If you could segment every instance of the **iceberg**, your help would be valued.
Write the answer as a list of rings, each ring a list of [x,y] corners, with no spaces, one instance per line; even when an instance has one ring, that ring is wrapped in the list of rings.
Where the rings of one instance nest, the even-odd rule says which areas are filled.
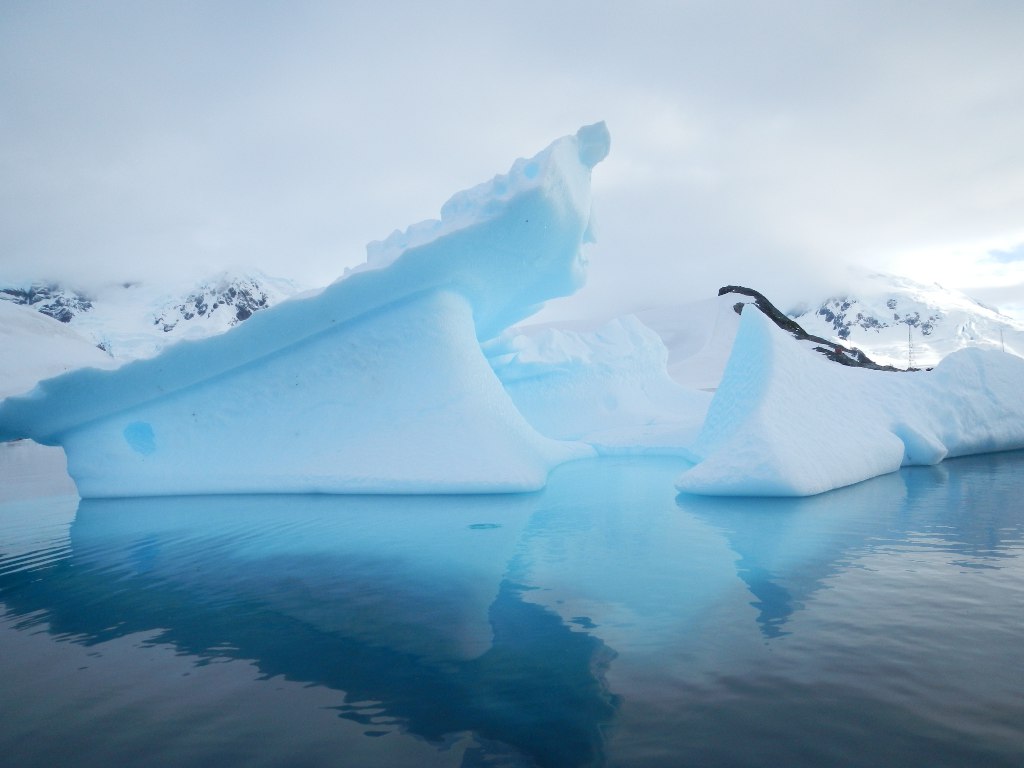
[[[755,291],[729,286],[693,311],[650,309],[588,327],[517,326],[550,299],[572,294],[585,279],[581,245],[592,239],[590,175],[611,144],[606,126],[597,122],[555,142],[532,158],[516,160],[508,173],[451,197],[436,220],[422,222],[367,246],[367,261],[327,287],[263,309],[222,335],[178,343],[157,356],[109,370],[82,368],[42,381],[25,393],[36,372],[54,375],[65,367],[38,365],[44,339],[76,353],[70,364],[117,365],[81,340],[20,319],[9,329],[27,369],[0,385],[0,440],[28,439],[65,450],[68,471],[83,498],[258,493],[440,494],[525,492],[541,489],[553,467],[575,458],[630,454],[678,456],[694,464],[676,480],[679,491],[703,495],[810,496],[910,466],[973,453],[1024,448],[1024,359],[974,347],[954,352],[931,371],[873,370],[861,354],[806,333]]]
[[[571,330],[548,327],[512,330],[485,346],[492,366],[518,409],[539,432],[554,439],[585,442],[602,455],[644,454],[675,455],[692,458],[689,447],[699,432],[712,397],[710,393],[683,387],[670,378],[667,369],[669,352],[659,335],[631,315],[614,319],[593,330]]]
[[[698,462],[677,480],[678,490],[695,494],[745,496],[809,496],[865,480],[910,465],[933,465],[949,457],[1024,447],[1024,359],[997,351],[969,347],[950,354],[932,370],[896,372],[839,366],[803,346],[749,304],[744,309],[723,378],[710,405],[704,425],[692,448]]]
[[[596,123],[558,140],[533,158],[516,161],[509,173],[454,196],[442,207],[440,220],[415,225],[369,247],[367,262],[315,295],[282,302],[222,335],[171,347],[155,358],[133,362],[113,371],[82,369],[42,382],[28,394],[0,403],[0,440],[30,438],[42,444],[63,446],[80,495],[85,498],[258,492],[397,493],[505,492],[540,489],[553,465],[594,453],[586,444],[556,440],[539,433],[520,413],[489,364],[479,344],[531,314],[547,300],[574,292],[583,282],[582,243],[590,239],[590,184],[592,168],[607,155],[610,139],[604,123]]]

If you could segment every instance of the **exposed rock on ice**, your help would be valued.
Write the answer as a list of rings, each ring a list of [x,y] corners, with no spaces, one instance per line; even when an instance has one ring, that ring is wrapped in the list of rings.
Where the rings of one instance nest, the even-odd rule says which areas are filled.
[[[728,296],[743,297],[742,301],[734,305],[734,309],[739,315],[749,299],[767,317],[777,326],[798,341],[807,342],[812,349],[833,361],[847,366],[896,371],[896,367],[879,365],[872,360],[862,351],[806,332],[802,326],[779,310],[761,293],[753,289],[731,285],[723,287],[719,290],[719,296]]]

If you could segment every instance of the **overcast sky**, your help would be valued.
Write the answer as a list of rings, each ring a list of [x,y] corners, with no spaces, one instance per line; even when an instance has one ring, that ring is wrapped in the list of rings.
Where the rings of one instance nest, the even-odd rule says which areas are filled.
[[[313,285],[326,283],[365,258],[364,243],[436,214],[449,195],[492,176],[587,122],[608,121],[613,151],[594,176],[598,244],[589,249],[590,283],[576,302],[581,306],[679,301],[711,296],[726,282],[756,286],[785,304],[811,293],[842,288],[846,263],[959,287],[1002,308],[1024,307],[1024,2],[859,1],[476,2],[45,2],[0,2],[0,280],[52,277],[88,282],[200,275],[244,265]]]

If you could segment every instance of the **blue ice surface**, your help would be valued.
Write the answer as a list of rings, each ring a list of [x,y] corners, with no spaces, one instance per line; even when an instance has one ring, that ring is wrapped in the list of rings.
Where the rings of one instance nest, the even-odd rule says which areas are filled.
[[[80,370],[41,383],[31,394],[0,403],[0,439],[32,438],[40,443],[65,447],[69,470],[83,497],[262,492],[435,493],[529,491],[542,487],[551,468],[564,460],[593,454],[586,445],[556,441],[537,432],[517,410],[485,358],[479,343],[534,312],[545,300],[573,292],[583,280],[580,246],[589,230],[591,168],[608,153],[609,134],[601,122],[557,141],[529,161],[516,161],[509,174],[453,196],[442,208],[441,219],[398,232],[368,250],[368,262],[314,296],[285,302],[218,337],[171,347],[156,358],[131,363],[115,371]]]
[[[125,427],[123,432],[125,440],[131,448],[139,454],[147,456],[153,454],[156,450],[156,445],[154,432],[152,427],[148,422],[136,421],[130,423]]]

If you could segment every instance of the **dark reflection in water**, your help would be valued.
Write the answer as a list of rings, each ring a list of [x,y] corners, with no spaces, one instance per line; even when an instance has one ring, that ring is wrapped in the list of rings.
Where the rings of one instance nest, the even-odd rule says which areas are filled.
[[[915,467],[817,496],[802,498],[766,498],[748,499],[679,495],[679,506],[721,530],[737,554],[736,571],[756,599],[751,603],[758,611],[757,622],[765,638],[776,638],[787,634],[786,623],[831,576],[842,571],[865,552],[895,546],[912,548],[914,541],[923,541],[929,549],[949,552],[952,564],[967,568],[998,568],[1002,559],[1018,557],[1024,533],[1020,479],[1021,453],[1015,452],[960,458],[930,467]]]
[[[506,565],[534,500],[527,497],[502,499],[210,497],[206,498],[82,501],[71,529],[71,555],[41,573],[31,569],[0,576],[0,594],[10,614],[23,617],[22,630],[45,621],[51,633],[88,645],[159,628],[151,643],[170,643],[202,664],[222,658],[253,659],[263,677],[308,682],[344,692],[346,701],[336,708],[341,717],[366,725],[365,735],[380,736],[396,727],[440,744],[447,734],[469,730],[499,751],[511,749],[541,766],[578,766],[602,762],[601,727],[612,719],[616,704],[602,677],[615,653],[594,636],[571,631],[555,613],[522,600],[522,587],[505,578]]]

